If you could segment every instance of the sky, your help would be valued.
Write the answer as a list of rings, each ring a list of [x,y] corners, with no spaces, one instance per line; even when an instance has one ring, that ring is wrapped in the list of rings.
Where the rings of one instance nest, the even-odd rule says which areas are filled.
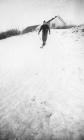
[[[41,24],[43,20],[48,20],[53,17],[57,15],[60,15],[64,20],[67,24],[83,24],[84,22],[84,16],[83,18],[84,12],[84,0],[0,0],[0,30],[3,29],[16,27],[19,28],[24,28],[24,27],[36,24]]]

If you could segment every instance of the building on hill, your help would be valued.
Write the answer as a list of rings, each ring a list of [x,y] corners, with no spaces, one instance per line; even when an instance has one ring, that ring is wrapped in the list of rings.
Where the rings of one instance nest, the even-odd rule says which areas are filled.
[[[46,22],[49,24],[49,25],[51,29],[53,29],[60,28],[58,29],[66,27],[66,24],[63,19],[59,16],[54,16],[56,17],[52,18]],[[35,29],[38,31],[39,30],[41,25],[37,25],[39,26]]]
[[[48,21],[47,22],[50,26],[51,29],[60,28],[62,28],[66,26],[66,24],[63,19],[59,16],[55,16],[55,17],[51,19]]]

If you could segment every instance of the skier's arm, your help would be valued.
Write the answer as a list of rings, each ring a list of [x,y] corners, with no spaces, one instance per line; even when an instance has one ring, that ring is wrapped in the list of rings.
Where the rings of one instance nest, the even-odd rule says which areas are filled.
[[[49,35],[50,33],[50,26],[49,28]]]
[[[42,29],[42,25],[39,30],[38,35],[41,31]]]

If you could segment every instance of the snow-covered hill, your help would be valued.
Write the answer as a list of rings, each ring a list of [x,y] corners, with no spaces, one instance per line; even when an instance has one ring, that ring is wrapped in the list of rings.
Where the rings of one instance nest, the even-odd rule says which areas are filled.
[[[36,140],[47,140],[45,139],[56,140],[60,139],[63,140],[78,140],[84,138],[84,48],[83,46],[84,40],[83,36],[79,36],[78,34],[72,33],[71,29],[67,30],[52,30],[50,35],[48,38],[46,46],[42,50],[41,45],[41,36],[42,35],[38,36],[37,32],[32,33],[21,36],[9,38],[5,40],[0,41],[0,139],[5,139],[7,138],[11,140],[31,140],[35,139]]]

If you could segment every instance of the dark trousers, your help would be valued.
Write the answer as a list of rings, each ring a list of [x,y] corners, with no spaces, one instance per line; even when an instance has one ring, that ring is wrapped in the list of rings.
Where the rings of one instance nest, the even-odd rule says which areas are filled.
[[[43,43],[46,43],[47,39],[47,37],[48,33],[46,32],[47,33],[42,32],[42,37]]]

